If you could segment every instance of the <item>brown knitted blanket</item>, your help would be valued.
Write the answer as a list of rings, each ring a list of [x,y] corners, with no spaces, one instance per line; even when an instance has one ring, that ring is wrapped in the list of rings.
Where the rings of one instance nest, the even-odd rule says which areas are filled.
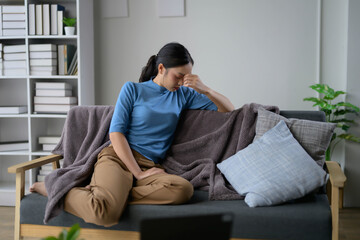
[[[162,164],[167,172],[181,176],[190,181],[196,189],[209,190],[209,200],[221,200],[240,199],[244,198],[236,193],[217,168],[216,164],[226,159],[247,146],[252,142],[255,135],[255,130],[257,113],[257,109],[261,106],[268,110],[279,113],[279,109],[275,106],[264,106],[253,103],[247,104],[238,109],[228,113],[223,113],[211,111],[197,110],[188,110],[183,112],[179,122],[173,143],[169,150],[166,158]]]

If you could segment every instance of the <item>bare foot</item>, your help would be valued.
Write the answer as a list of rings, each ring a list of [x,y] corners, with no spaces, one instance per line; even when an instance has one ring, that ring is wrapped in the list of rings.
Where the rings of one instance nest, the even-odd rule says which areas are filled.
[[[29,188],[30,192],[36,192],[42,195],[47,197],[48,196],[47,193],[45,186],[45,183],[43,182],[36,182]]]

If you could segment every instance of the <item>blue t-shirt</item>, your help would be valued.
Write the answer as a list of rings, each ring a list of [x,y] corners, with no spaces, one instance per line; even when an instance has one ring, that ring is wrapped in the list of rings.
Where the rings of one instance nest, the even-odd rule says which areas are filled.
[[[165,156],[166,152],[171,144],[181,111],[185,109],[200,109],[217,110],[217,106],[206,96],[197,92],[193,89],[182,86],[176,91],[172,92],[150,80],[140,83],[126,82],[120,92],[115,108],[110,127],[110,132],[122,132],[126,137],[130,147],[156,163],[159,163]]]

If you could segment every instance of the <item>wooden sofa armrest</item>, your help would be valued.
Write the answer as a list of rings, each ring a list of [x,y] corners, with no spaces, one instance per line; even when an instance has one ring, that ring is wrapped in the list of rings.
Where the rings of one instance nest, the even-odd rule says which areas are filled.
[[[46,164],[51,163],[53,163],[53,169],[59,168],[59,160],[63,158],[62,157],[61,155],[51,155],[43,157],[42,157],[29,161],[15,165],[9,167],[8,170],[9,173],[15,173],[22,172],[34,168],[39,167]]]
[[[340,188],[344,187],[344,185],[346,181],[346,177],[342,170],[341,170],[340,166],[337,162],[333,161],[326,161],[326,165],[330,176],[330,182],[333,187],[337,187]]]
[[[34,168],[50,163],[53,163],[53,169],[60,168],[59,160],[63,158],[61,155],[51,155],[43,157],[29,161],[19,164],[11,166],[7,169],[9,173],[15,173],[16,175],[15,209],[15,215],[14,234],[15,232],[14,239],[20,239],[20,206],[21,200],[24,196],[25,192],[25,171]]]
[[[331,200],[332,226],[332,240],[338,240],[339,234],[339,188],[343,188],[346,181],[346,177],[345,175],[341,169],[338,163],[333,161],[326,161],[326,165],[329,173],[330,184],[330,188],[327,189],[331,192],[330,198]]]

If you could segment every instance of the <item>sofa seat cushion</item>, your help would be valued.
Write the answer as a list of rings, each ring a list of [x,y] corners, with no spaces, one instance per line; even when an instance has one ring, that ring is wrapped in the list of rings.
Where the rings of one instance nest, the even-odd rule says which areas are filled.
[[[83,228],[92,228],[128,231],[139,231],[141,220],[147,218],[154,218],[182,216],[201,215],[230,212],[234,214],[234,220],[232,228],[232,238],[252,238],[263,239],[267,238],[278,239],[331,239],[331,213],[328,200],[326,194],[312,194],[300,199],[295,200],[282,205],[267,207],[249,208],[243,200],[219,201],[208,201],[208,192],[196,190],[192,199],[188,204],[180,205],[129,205],[126,209],[118,224],[108,228],[85,222],[81,219],[73,215],[63,211],[60,215],[50,220],[48,225],[55,226],[70,226],[77,222]],[[27,224],[44,225],[43,220],[47,198],[36,193],[32,193],[25,196],[21,202],[21,224]]]

